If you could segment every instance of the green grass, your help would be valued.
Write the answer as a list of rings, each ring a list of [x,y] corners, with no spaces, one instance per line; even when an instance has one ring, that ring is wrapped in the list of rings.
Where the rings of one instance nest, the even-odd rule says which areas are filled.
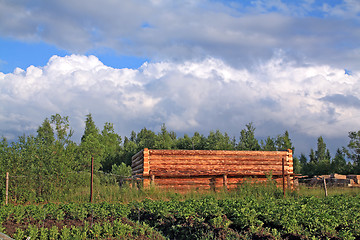
[[[360,194],[360,188],[354,187],[327,187],[328,196],[341,195],[349,195],[354,196]],[[310,196],[323,197],[325,196],[325,192],[323,187],[319,186],[313,187],[309,187],[301,185],[296,191],[298,195],[303,196]]]
[[[207,196],[211,196],[217,199],[224,199],[241,198],[249,196],[259,199],[271,197],[276,198],[282,198],[283,196],[282,188],[274,186],[276,185],[270,179],[267,183],[255,184],[249,182],[245,182],[239,185],[238,188],[230,191],[220,189],[215,192],[213,191],[204,191],[192,190],[187,192],[181,193],[171,190],[163,189],[153,186],[148,189],[133,187],[131,187],[128,183],[121,187],[115,183],[102,183],[99,181],[94,182],[93,195],[93,203],[103,202],[116,203],[127,203],[135,201],[143,201],[144,199],[159,200],[175,200],[198,199]],[[55,189],[48,195],[42,197],[40,202],[38,198],[28,198],[26,201],[16,202],[11,203],[39,203],[43,202],[60,203],[67,203],[71,202],[80,203],[85,203],[89,202],[90,196],[90,186],[76,186],[65,192],[63,189]],[[315,187],[308,187],[301,185],[296,190],[286,192],[287,197],[307,196],[324,197],[325,195],[324,190],[321,186]],[[328,196],[341,195],[349,195],[354,196],[360,194],[360,188],[332,187],[328,187]]]

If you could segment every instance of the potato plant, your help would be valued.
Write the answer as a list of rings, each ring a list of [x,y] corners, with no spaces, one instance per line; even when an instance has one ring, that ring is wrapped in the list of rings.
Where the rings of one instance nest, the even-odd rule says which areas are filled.
[[[231,197],[218,199],[213,196],[205,196],[198,198],[163,200],[145,200],[126,204],[118,203],[78,204],[80,203],[32,205],[16,205],[0,206],[0,230],[16,239],[63,239],[206,239],[360,239],[360,195],[350,196],[338,195],[325,198],[309,197],[298,197],[279,198],[271,196],[266,198],[238,197]]]

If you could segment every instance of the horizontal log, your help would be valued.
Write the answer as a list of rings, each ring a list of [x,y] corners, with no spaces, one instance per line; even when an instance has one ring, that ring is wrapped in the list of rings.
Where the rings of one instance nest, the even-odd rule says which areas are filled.
[[[223,160],[215,160],[209,161],[199,160],[195,160],[175,161],[152,161],[151,159],[150,164],[152,166],[163,166],[167,165],[180,166],[221,166],[243,165],[241,166],[250,165],[255,165],[253,166],[262,165],[275,165],[282,166],[282,162],[280,161],[239,161],[233,160],[229,161]]]
[[[251,155],[253,156],[245,155],[150,155],[149,161],[187,161],[202,160],[206,161],[217,160],[222,160],[227,161],[231,160],[240,161],[278,161],[282,162],[282,156],[277,156],[271,155],[273,156],[263,155]]]
[[[132,175],[131,178],[135,181],[142,181],[143,180],[143,176],[141,175]]]
[[[132,164],[133,176],[146,176],[154,174],[156,177],[154,182],[159,185],[165,185],[170,187],[173,185],[190,186],[202,188],[209,185],[215,186],[217,188],[224,185],[223,175],[227,174],[227,184],[229,189],[237,186],[245,181],[260,182],[265,182],[269,180],[265,177],[271,173],[274,180],[280,184],[282,179],[282,159],[285,159],[285,175],[293,175],[293,163],[292,154],[286,151],[232,151],[198,150],[149,150],[146,155],[149,155],[149,160],[146,168],[147,174],[144,174],[144,152],[140,151],[132,157]],[[249,181],[247,177],[253,177]],[[197,179],[191,179],[197,176]],[[290,179],[292,185],[292,177]]]
[[[195,184],[211,184],[209,183],[221,184],[223,183],[223,179],[219,177],[215,178],[215,180],[211,179],[213,178],[207,177],[209,178],[199,178],[191,179],[171,178],[156,178],[155,182],[158,184],[190,184],[188,185]],[[262,177],[264,178],[228,178],[228,183],[231,184],[235,184],[240,183],[245,181],[248,182],[267,182],[268,180],[269,179]],[[282,179],[278,178],[279,179],[274,179],[275,183],[276,181],[281,182]]]
[[[151,171],[151,175],[152,174],[158,177],[175,177],[173,178],[187,176],[191,177],[200,176],[212,176],[216,175],[221,176],[226,173],[229,176],[265,176],[270,174],[262,171],[254,172],[256,171],[229,171],[225,172],[217,171],[210,172],[206,171],[195,171],[191,172],[171,171],[163,171],[161,172]],[[274,176],[278,175],[282,175],[282,171],[273,171],[272,174]]]
[[[215,170],[211,172],[207,171],[194,171],[190,172],[186,171],[187,172],[179,171],[174,171],[168,170],[170,171],[160,171],[162,172],[154,171],[150,171],[149,174],[154,175],[161,178],[161,177],[166,178],[175,178],[208,177],[216,177],[214,176],[220,177],[224,175],[225,174],[229,176],[227,177],[257,177],[261,176],[265,177],[271,175],[275,178],[282,176],[282,172],[280,171],[272,171],[272,175],[268,172],[262,171],[253,171],[249,170],[237,171],[227,171],[227,172]],[[286,174],[286,176],[288,175],[292,175],[290,174]]]
[[[132,165],[136,165],[143,164],[143,162],[144,162],[142,158],[139,159],[135,161],[132,161]]]
[[[144,171],[142,170],[144,169],[137,169],[139,170],[131,171],[133,172],[131,173],[136,175],[137,174],[141,174],[142,175]]]
[[[207,190],[214,189],[217,191],[224,189],[224,186],[222,185],[214,185],[216,186],[210,185],[155,185],[157,188],[162,189],[169,189],[179,191],[183,190],[192,191],[196,190],[197,191]],[[234,189],[241,188],[241,186],[234,184],[229,184],[227,187],[227,189]],[[280,184],[276,186],[280,187],[282,185]],[[261,184],[260,182],[259,184]]]
[[[144,160],[141,158],[138,160],[134,161],[131,163],[131,167],[134,167],[139,165],[143,165],[144,164]]]
[[[132,169],[136,168],[140,166],[144,166],[143,165],[142,163],[137,163],[139,164],[132,164],[131,167]]]
[[[239,151],[219,150],[158,150],[152,149],[148,151],[150,155],[243,155],[241,156],[247,155],[251,156],[252,155],[281,155],[285,157],[289,155],[287,151]]]
[[[144,152],[144,149],[143,149],[139,151],[135,154],[134,153],[134,157],[142,156]]]
[[[167,186],[157,186],[157,188],[161,189],[170,190],[183,191],[187,192],[190,191],[206,191],[210,190],[210,186],[203,186],[199,188],[199,189],[193,186],[185,186],[187,185],[181,186],[173,186],[169,185]]]
[[[155,185],[160,186],[160,185],[163,186],[206,186],[211,184],[208,182],[196,182],[192,183],[176,182],[168,182],[160,183],[156,181],[155,180]]]
[[[179,171],[187,173],[198,172],[198,171],[205,172],[223,172],[224,175],[228,172],[247,171],[259,171],[264,172],[277,171],[281,171],[283,166],[279,165],[270,165],[266,166],[258,165],[229,165],[231,166],[223,165],[218,165],[215,167],[203,165],[197,166],[196,165],[190,166],[174,165],[168,164],[170,165],[162,166],[151,166],[151,171],[155,173],[156,172],[164,172]]]
[[[139,151],[139,152],[132,156],[132,160],[138,158],[138,157],[142,157],[143,155],[143,150]]]
[[[144,166],[143,165],[139,165],[133,168],[132,169],[133,172],[140,170],[144,171]]]

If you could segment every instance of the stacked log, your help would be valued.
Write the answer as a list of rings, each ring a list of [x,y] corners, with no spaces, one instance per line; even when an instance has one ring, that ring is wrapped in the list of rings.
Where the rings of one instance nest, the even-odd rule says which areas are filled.
[[[139,152],[133,156],[132,157],[132,166],[131,164],[132,170],[132,176],[135,177],[140,176],[138,177],[143,177],[144,169],[144,151],[141,151]]]
[[[291,150],[285,151],[232,151],[198,150],[162,150],[144,149],[132,157],[132,164],[133,176],[139,176],[143,178],[144,186],[147,186],[154,182],[159,187],[179,189],[217,189],[224,188],[229,189],[237,187],[245,181],[260,182],[267,181],[270,175],[276,182],[281,183],[284,175],[288,186],[291,187],[293,183],[293,167],[292,154]],[[284,171],[283,168],[283,160],[284,162]]]

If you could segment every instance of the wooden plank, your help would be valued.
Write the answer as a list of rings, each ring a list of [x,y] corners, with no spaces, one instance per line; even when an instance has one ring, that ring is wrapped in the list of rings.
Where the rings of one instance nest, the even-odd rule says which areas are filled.
[[[142,160],[140,161],[132,162],[131,167],[135,167],[139,165],[143,165],[143,161]]]
[[[140,169],[134,170],[132,170],[132,174],[134,175],[135,174],[143,175],[143,170],[141,167]]]
[[[136,171],[134,171],[133,170],[132,175],[139,175],[143,176],[143,171],[144,170],[140,169]]]
[[[269,173],[262,171],[257,171],[259,172],[253,171],[226,171],[228,172],[221,171],[217,171],[215,170],[211,172],[207,171],[186,172],[176,171],[167,170],[167,171],[158,172],[154,171],[150,172],[153,174],[160,177],[160,176],[165,177],[179,177],[186,176],[186,175],[190,177],[201,176],[211,176],[218,175],[220,176],[226,174],[229,176],[265,176],[269,174]],[[281,175],[281,171],[273,171],[273,176],[277,175]]]
[[[197,166],[202,167],[206,167],[206,166],[210,167],[225,166],[233,167],[234,166],[248,166],[246,165],[253,166],[281,166],[281,162],[258,161],[258,162],[253,161],[243,162],[239,162],[233,161],[229,162],[221,161],[213,161],[209,162],[203,161],[186,161],[186,162],[168,161],[154,162],[150,161],[150,165],[151,167],[164,166],[170,166],[171,164],[171,167],[176,166],[180,166],[178,167],[185,166],[191,166],[195,167]]]
[[[140,169],[143,170],[143,165],[139,165],[137,166],[132,168],[132,171],[136,171]]]
[[[182,188],[217,189],[225,186],[229,189],[237,187],[245,181],[255,182],[259,183],[269,181],[265,176],[271,173],[275,182],[281,181],[282,169],[282,158],[284,158],[284,174],[289,175],[287,179],[289,183],[293,184],[293,160],[291,151],[228,151],[206,150],[152,150],[144,149],[133,156],[132,160],[132,165],[133,175],[146,177],[144,182],[144,186],[149,184],[149,179],[155,180],[150,177],[156,175],[156,185],[169,187],[176,189]],[[248,181],[247,177],[254,177]]]
[[[198,166],[194,165],[190,166],[184,165],[185,166],[180,165],[176,165],[168,164],[169,165],[157,166],[151,166],[151,170],[154,172],[172,171],[193,172],[199,172],[197,171],[206,172],[226,172],[243,171],[247,170],[260,171],[264,172],[265,171],[269,172],[272,171],[281,171],[281,166],[275,165],[264,166],[260,165],[229,165],[231,166],[223,165],[218,165],[215,167],[211,167],[204,165]]]
[[[132,156],[132,160],[137,159],[135,158],[141,157],[142,159],[143,151],[142,149],[140,152],[139,150],[139,152]]]
[[[258,155],[276,155],[285,156],[289,153],[286,151],[239,151],[219,150],[158,150],[153,149],[149,150],[150,155],[198,155],[196,156],[203,155],[239,155],[244,156],[249,155],[247,156]]]
[[[226,189],[228,189],[227,185],[228,185],[227,175],[225,173],[223,176],[223,187]]]
[[[280,160],[275,158],[242,158],[236,157],[238,158],[227,158],[199,157],[177,158],[164,157],[162,158],[155,158],[151,157],[149,161],[155,164],[159,164],[171,162],[178,163],[195,163],[197,162],[202,163],[200,162],[207,163],[228,163],[241,164],[249,162],[253,162],[255,163],[262,162],[275,163],[275,164],[279,162],[281,163],[281,158]],[[287,163],[287,165],[293,164],[291,163]]]
[[[216,161],[220,160],[229,161],[233,160],[234,161],[277,161],[281,160],[281,156],[259,156],[231,155],[150,155],[150,161],[192,161],[197,160],[212,161],[212,160]]]

